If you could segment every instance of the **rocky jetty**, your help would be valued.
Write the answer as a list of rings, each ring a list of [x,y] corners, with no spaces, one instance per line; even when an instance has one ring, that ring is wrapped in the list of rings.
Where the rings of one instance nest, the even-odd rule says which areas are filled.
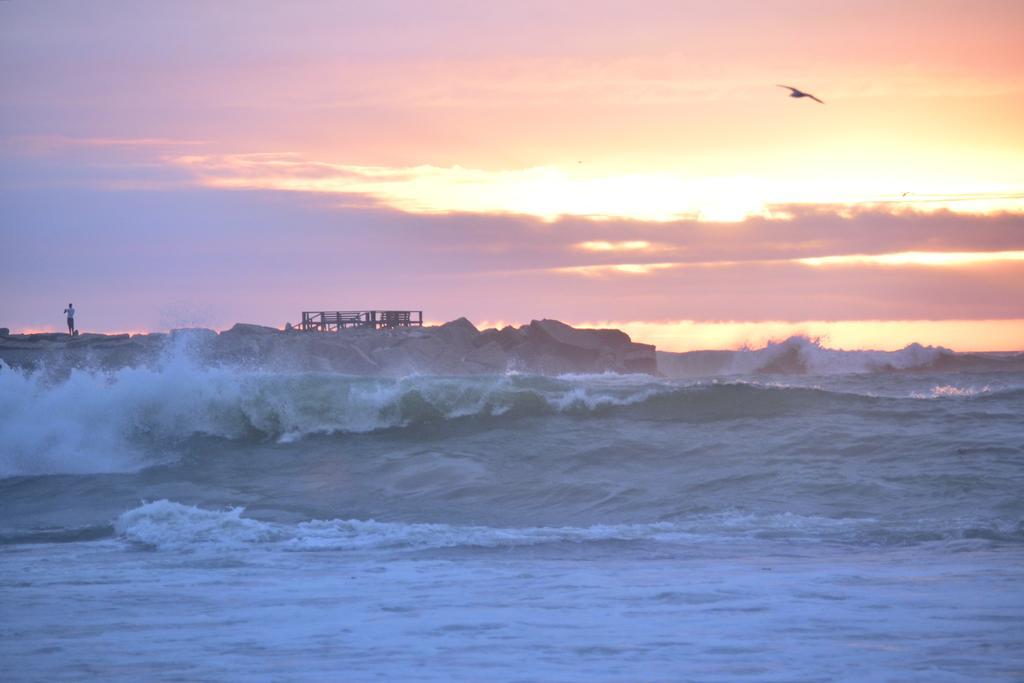
[[[58,369],[76,367],[114,368],[154,364],[176,353],[207,364],[241,365],[278,371],[321,371],[370,376],[402,376],[413,374],[461,375],[503,373],[509,371],[543,374],[581,373],[657,373],[655,346],[633,342],[623,331],[608,329],[577,329],[555,320],[536,320],[527,325],[480,331],[464,317],[441,326],[384,330],[348,329],[338,332],[300,332],[240,323],[222,332],[193,328],[172,330],[169,334],[125,335],[84,334],[74,337],[58,333],[0,336],[0,359],[10,367]]]

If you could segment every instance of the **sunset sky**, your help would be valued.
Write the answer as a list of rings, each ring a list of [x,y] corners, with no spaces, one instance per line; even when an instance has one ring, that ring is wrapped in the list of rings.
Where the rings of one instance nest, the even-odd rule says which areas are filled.
[[[797,333],[823,337],[831,347],[892,349],[915,341],[966,350],[1024,350],[1024,4],[1018,0],[675,2],[33,2],[0,2],[0,326],[21,330],[61,330],[65,304],[74,301],[84,331],[143,331],[191,325],[225,328],[238,320],[280,326],[306,309],[421,308],[432,322],[466,316],[479,325],[518,324],[546,316],[577,324],[617,326],[666,350],[752,346]],[[795,99],[776,84],[794,85],[824,100]]]

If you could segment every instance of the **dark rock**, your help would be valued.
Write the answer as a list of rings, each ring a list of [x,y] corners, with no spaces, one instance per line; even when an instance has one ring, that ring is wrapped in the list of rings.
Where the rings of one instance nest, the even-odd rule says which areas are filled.
[[[190,353],[201,363],[235,364],[281,372],[314,371],[369,376],[402,376],[410,374],[460,375],[504,372],[511,367],[524,372],[554,374],[573,372],[656,372],[655,350],[652,346],[632,343],[627,335],[617,330],[578,330],[555,320],[540,320],[519,328],[490,329],[481,332],[465,317],[436,327],[379,330],[347,329],[334,333],[295,332],[288,334],[271,327],[240,323],[219,334],[205,328],[177,328],[168,334],[134,335],[83,334],[73,338],[63,333],[0,336],[0,359],[12,367],[64,366],[68,368],[92,366],[105,369],[159,363],[169,344],[186,343],[174,352]]]
[[[85,333],[73,336],[73,340],[77,343],[91,343],[112,341],[125,340],[129,339],[131,335],[126,333],[122,334],[112,334],[112,335],[92,333]]]
[[[597,350],[605,348],[607,344],[600,334],[593,330],[577,329],[559,321],[546,319],[544,320],[533,320],[527,330],[528,337],[532,340],[538,340],[576,349]],[[628,335],[624,341],[629,342]]]
[[[475,348],[463,358],[464,362],[470,365],[470,371],[498,373],[506,371],[508,367],[509,356],[497,341],[491,341],[486,344]]]
[[[466,317],[462,317],[457,320],[445,323],[436,329],[446,338],[453,342],[467,346],[471,345],[479,334],[477,329]]]
[[[623,353],[621,369],[631,373],[658,374],[658,364],[656,348],[654,345],[630,342],[628,346]]]
[[[354,375],[377,375],[381,373],[381,366],[358,346],[346,344],[331,343],[322,339],[313,339],[312,344],[309,348],[312,357],[318,361],[318,369]],[[286,346],[282,351],[283,356],[289,350]]]
[[[602,340],[606,346],[615,347],[620,347],[632,343],[631,339],[627,333],[617,329],[582,329],[576,331],[588,333]]]
[[[33,334],[19,335],[27,341],[35,342],[58,341],[67,341],[71,339],[71,336],[66,333],[35,333]]]
[[[484,346],[492,342],[496,342],[503,350],[508,351],[523,343],[526,339],[525,327],[518,329],[511,326],[507,326],[499,330],[491,328],[480,333],[476,340],[474,340],[474,345],[478,347]]]
[[[527,371],[554,374],[572,372],[596,372],[601,365],[599,362],[605,349],[598,339],[589,335],[576,335],[577,330],[557,321],[545,320],[532,322],[525,330],[525,341],[514,349],[514,356]]]
[[[226,331],[219,333],[222,335],[259,335],[282,334],[282,331],[276,328],[267,326],[252,324],[240,323],[236,323],[233,327]]]
[[[655,347],[651,345],[633,343],[628,335],[618,330],[606,329],[577,329],[555,320],[532,321],[525,330],[526,342],[513,351],[529,369],[542,372],[639,372],[657,374],[657,361]]]
[[[470,332],[477,335],[479,331],[466,317],[461,317],[455,320],[441,324],[437,329],[445,331],[459,330],[465,333]]]

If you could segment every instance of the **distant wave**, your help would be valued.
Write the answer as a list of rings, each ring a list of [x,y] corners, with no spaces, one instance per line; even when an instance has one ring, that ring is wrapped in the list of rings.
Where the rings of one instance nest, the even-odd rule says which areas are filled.
[[[668,377],[686,377],[770,374],[830,376],[834,375],[920,371],[1024,371],[1024,354],[975,354],[957,353],[946,348],[913,344],[896,351],[849,351],[825,348],[820,341],[801,336],[794,336],[783,341],[770,343],[761,349],[745,349],[737,351],[703,351],[683,353],[658,352],[659,370]]]
[[[619,413],[635,418],[699,422],[845,409],[869,408],[889,399],[852,392],[738,382],[682,382],[641,375],[566,375],[555,377],[510,374],[497,376],[376,378],[320,373],[271,373],[224,367],[201,367],[181,358],[157,368],[123,368],[109,373],[75,370],[64,380],[52,380],[44,373],[0,371],[0,477],[63,473],[129,472],[157,464],[170,448],[194,436],[287,442],[313,435],[362,433],[440,423],[465,418],[505,419],[534,416],[602,417]],[[908,394],[905,398],[968,399],[978,391],[940,384],[929,394]],[[982,388],[981,398],[1000,393]]]
[[[462,547],[490,548],[565,543],[595,543],[615,541],[645,541],[663,543],[730,543],[742,540],[796,540],[877,545],[901,545],[935,541],[955,541],[970,539],[1010,542],[1024,542],[1024,526],[996,520],[947,520],[940,522],[920,521],[910,526],[891,526],[874,519],[842,519],[786,513],[764,514],[729,512],[694,516],[681,521],[565,527],[516,527],[504,528],[439,524],[387,522],[368,520],[315,520],[294,524],[271,523],[242,516],[244,508],[209,510],[160,499],[122,513],[112,527],[118,537],[151,549],[182,551],[264,548],[291,551],[417,550]]]

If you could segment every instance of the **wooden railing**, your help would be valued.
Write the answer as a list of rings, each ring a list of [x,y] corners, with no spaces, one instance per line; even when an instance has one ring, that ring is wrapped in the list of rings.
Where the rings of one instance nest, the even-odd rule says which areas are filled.
[[[297,326],[298,330],[307,331],[334,332],[347,328],[362,328],[385,329],[415,326],[419,327],[423,325],[422,311],[397,311],[393,310],[377,311],[326,311],[302,312],[301,322]]]

